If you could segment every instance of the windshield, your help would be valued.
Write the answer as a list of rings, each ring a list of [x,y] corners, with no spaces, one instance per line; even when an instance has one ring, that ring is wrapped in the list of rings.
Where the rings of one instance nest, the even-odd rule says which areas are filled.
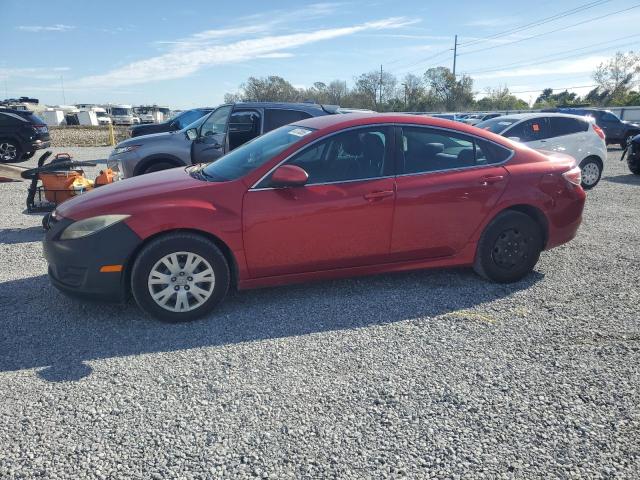
[[[123,108],[112,108],[111,111],[112,115],[123,116],[127,115],[131,115],[132,113],[131,109]]]
[[[232,151],[204,168],[203,172],[208,179],[214,181],[226,181],[238,179],[265,163],[272,158],[313,131],[314,130],[304,127],[298,127],[294,125],[286,125],[256,138]]]
[[[192,124],[199,119],[204,116],[206,112],[199,110],[190,110],[181,113],[173,119],[173,120],[178,127],[178,129],[182,129]],[[198,127],[200,126],[202,122],[198,123]]]
[[[489,131],[493,133],[500,134],[506,130],[510,126],[519,121],[521,119],[501,117],[497,117],[491,119],[480,122],[474,126]]]

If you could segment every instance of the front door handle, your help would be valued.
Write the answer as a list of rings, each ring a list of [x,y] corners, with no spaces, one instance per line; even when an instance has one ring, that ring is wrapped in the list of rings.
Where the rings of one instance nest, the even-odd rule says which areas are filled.
[[[486,186],[494,184],[504,180],[504,175],[497,175],[493,176],[484,176],[480,182],[481,185]]]
[[[371,201],[377,200],[392,196],[395,192],[393,190],[389,190],[387,191],[375,191],[364,195],[364,199]]]

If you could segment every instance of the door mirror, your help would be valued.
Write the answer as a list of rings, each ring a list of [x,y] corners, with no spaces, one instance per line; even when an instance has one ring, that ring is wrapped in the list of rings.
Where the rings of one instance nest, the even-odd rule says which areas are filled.
[[[271,184],[275,187],[293,187],[305,185],[309,177],[308,173],[300,167],[293,165],[282,165],[275,170],[271,177]]]
[[[193,140],[197,139],[198,135],[197,129],[195,128],[191,128],[186,131],[186,135],[188,139],[193,141]]]

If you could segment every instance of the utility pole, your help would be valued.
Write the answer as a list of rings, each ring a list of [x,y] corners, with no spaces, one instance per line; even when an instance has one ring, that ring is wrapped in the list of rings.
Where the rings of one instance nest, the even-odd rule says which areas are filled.
[[[401,84],[404,88],[404,105],[406,111],[407,105],[407,84],[405,83],[401,83]]]
[[[61,75],[60,78],[62,91],[63,99],[63,105],[66,105],[66,97],[65,92],[63,79],[63,75]]]
[[[7,99],[9,98],[8,93],[7,80],[5,77],[4,81],[5,91],[5,99]]]
[[[383,67],[381,63],[380,69],[380,73],[379,92],[379,105],[383,104],[382,103],[382,83],[383,71]]]
[[[454,41],[454,46],[453,53],[454,51],[453,62],[453,75],[455,79],[456,73],[456,67],[457,53],[457,49],[458,43],[457,39],[458,37],[456,33]]]

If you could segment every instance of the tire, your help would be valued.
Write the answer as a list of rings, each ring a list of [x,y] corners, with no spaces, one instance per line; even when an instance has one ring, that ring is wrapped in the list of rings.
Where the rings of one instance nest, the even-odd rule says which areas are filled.
[[[143,248],[135,260],[131,273],[131,289],[134,297],[140,308],[153,317],[166,322],[189,322],[210,313],[226,296],[230,282],[230,273],[227,261],[220,249],[210,240],[197,234],[176,232],[167,234],[153,240]],[[186,263],[193,259],[192,270]],[[202,277],[201,281],[196,280],[198,275]]]
[[[593,157],[588,157],[582,161],[579,165],[582,173],[582,180],[581,185],[583,189],[588,190],[594,188],[599,182],[601,178],[602,172],[602,166],[601,162],[597,159]]]
[[[627,164],[629,169],[632,173],[636,175],[640,175],[640,159],[636,158],[638,157],[634,155],[628,155],[627,158]]]
[[[23,157],[23,152],[21,147],[17,141],[13,140],[8,140],[0,139],[0,163],[14,163],[22,161]]]
[[[158,162],[152,164],[143,171],[142,174],[152,173],[155,172],[169,169],[178,167],[175,164],[167,162]]]
[[[538,260],[543,247],[543,233],[538,223],[526,214],[515,211],[505,211],[496,216],[485,229],[478,244],[474,266],[474,270],[481,276],[489,280],[500,283],[512,283],[520,280],[532,271]]]

